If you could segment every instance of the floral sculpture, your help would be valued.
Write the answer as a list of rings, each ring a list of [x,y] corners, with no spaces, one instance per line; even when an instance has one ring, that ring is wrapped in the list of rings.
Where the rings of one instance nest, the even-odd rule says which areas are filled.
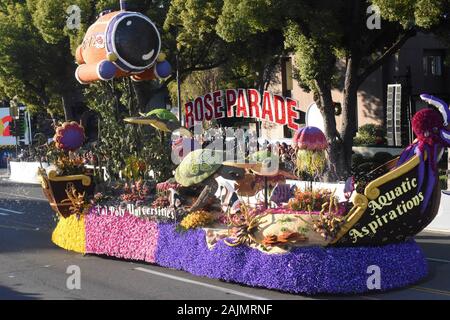
[[[84,128],[76,122],[65,122],[64,124],[56,129],[56,133],[54,137],[55,144],[57,148],[66,151],[74,151],[80,148],[83,144],[85,139],[85,135]]]
[[[326,165],[326,156],[325,152],[328,147],[328,143],[324,134],[321,130],[315,127],[309,126],[300,129],[296,132],[293,139],[293,143],[297,151],[297,170],[300,172],[306,172],[312,176],[316,176],[322,173]]]

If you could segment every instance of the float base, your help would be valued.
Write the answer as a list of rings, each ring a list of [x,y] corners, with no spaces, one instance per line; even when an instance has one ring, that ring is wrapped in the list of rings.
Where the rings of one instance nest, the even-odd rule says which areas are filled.
[[[323,294],[358,294],[375,291],[368,288],[368,279],[374,273],[370,266],[379,266],[381,278],[381,292],[403,287],[416,283],[427,275],[427,264],[421,249],[413,240],[379,247],[351,247],[345,248],[317,247],[298,247],[285,254],[268,254],[246,246],[230,247],[220,240],[210,251],[207,245],[204,230],[198,229],[180,233],[176,229],[175,224],[157,223],[132,216],[128,214],[122,217],[115,217],[89,214],[82,221],[61,219],[54,234],[53,240],[57,245],[66,249],[84,253],[104,255],[153,263],[160,266],[185,271],[195,275],[257,287],[272,289],[290,293],[310,295]],[[63,239],[63,234],[71,238]],[[83,221],[86,226],[82,231]]]

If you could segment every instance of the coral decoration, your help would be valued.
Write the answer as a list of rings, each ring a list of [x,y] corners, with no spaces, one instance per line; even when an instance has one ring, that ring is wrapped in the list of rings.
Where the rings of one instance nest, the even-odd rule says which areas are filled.
[[[143,180],[139,180],[134,182],[126,183],[125,184],[123,188],[123,192],[120,196],[121,200],[130,203],[134,203],[138,201],[145,201],[150,195],[150,189],[147,185],[141,181]]]
[[[177,190],[178,189],[182,186],[174,181],[164,181],[166,182],[158,183],[156,186],[156,190],[159,192],[163,192],[168,191],[171,189]]]
[[[262,242],[263,245],[268,246],[279,246],[298,243],[299,242],[307,242],[308,238],[301,234],[297,232],[283,232],[283,233],[277,236],[278,235],[269,235],[264,238]]]
[[[322,210],[322,206],[326,203],[331,199],[336,199],[334,196],[332,191],[327,189],[321,189],[307,190],[297,189],[294,194],[294,198],[290,199],[288,203],[287,208],[295,211],[318,211]]]
[[[328,147],[328,143],[324,134],[319,128],[311,126],[307,126],[309,127],[304,127],[299,129],[295,134],[293,138],[293,144],[299,149],[303,149],[313,151],[326,150]]]
[[[152,203],[151,207],[154,208],[160,208],[169,207],[170,205],[170,201],[168,197],[163,195],[156,198]]]
[[[65,122],[60,126],[56,128],[56,132],[54,138],[55,144],[57,148],[66,151],[74,151],[80,148],[83,144],[85,139],[85,135],[84,128],[76,122]]]
[[[255,233],[258,229],[262,218],[268,215],[268,213],[257,215],[244,204],[241,204],[240,208],[240,212],[234,218],[232,217],[229,218],[229,222],[232,229],[230,233],[234,233],[231,241],[223,240],[227,245],[233,247],[241,245],[246,245],[257,244],[260,242],[255,238]]]
[[[86,193],[85,191],[81,193],[77,191],[74,184],[72,183],[68,183],[65,191],[67,196],[67,199],[63,200],[62,203],[68,203],[70,206],[69,210],[72,215],[84,215],[88,213],[90,209],[90,205],[86,199]]]

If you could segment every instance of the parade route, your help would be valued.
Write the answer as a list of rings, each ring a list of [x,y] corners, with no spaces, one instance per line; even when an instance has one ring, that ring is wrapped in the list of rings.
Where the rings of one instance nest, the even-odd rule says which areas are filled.
[[[194,276],[184,272],[167,269],[148,264],[90,255],[83,255],[66,251],[55,246],[51,241],[51,233],[55,225],[54,214],[43,196],[40,185],[28,185],[12,183],[3,178],[0,182],[0,299],[106,299],[211,300],[221,299],[228,300],[253,300],[273,299],[277,300],[318,299],[421,299],[450,300],[450,234],[440,233],[420,233],[416,240],[423,249],[429,264],[429,276],[423,281],[411,287],[380,294],[376,293],[359,296],[320,296],[308,297],[249,287]],[[68,267],[74,265],[79,266],[81,271],[81,290],[67,290],[66,281],[69,276],[66,272]]]

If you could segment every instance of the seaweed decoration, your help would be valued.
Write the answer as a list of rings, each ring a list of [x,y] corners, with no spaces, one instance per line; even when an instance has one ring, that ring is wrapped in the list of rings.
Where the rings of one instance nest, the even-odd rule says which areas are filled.
[[[340,216],[340,209],[338,199],[334,196],[335,190],[330,197],[329,201],[322,205],[322,209],[319,215],[319,219],[313,223],[313,230],[321,235],[326,241],[335,239],[345,221],[344,217]]]
[[[234,247],[241,245],[261,244],[254,235],[257,230],[258,230],[261,219],[269,214],[268,212],[260,215],[253,214],[245,204],[241,204],[240,208],[240,212],[235,214],[237,217],[232,218],[228,212],[228,218],[231,229],[235,229],[233,238],[231,242],[224,240],[225,244],[229,246]]]

